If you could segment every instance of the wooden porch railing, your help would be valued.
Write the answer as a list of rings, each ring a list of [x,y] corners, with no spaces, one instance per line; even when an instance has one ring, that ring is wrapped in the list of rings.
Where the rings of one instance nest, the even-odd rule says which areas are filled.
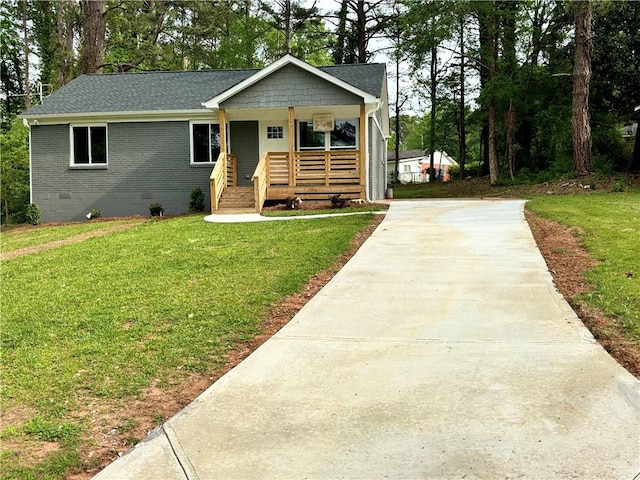
[[[360,173],[359,151],[355,150],[336,150],[332,151],[312,151],[296,152],[294,162],[294,186],[299,185],[322,185],[327,186],[339,184],[358,184],[360,181]]]
[[[266,199],[268,182],[268,172],[267,165],[269,161],[269,153],[265,152],[261,157],[253,174],[252,178],[254,185],[254,199],[256,212],[260,213]]]
[[[359,158],[360,154],[359,150],[335,150],[331,151],[299,151],[294,153],[293,172],[289,171],[289,152],[267,152],[267,178],[269,186],[287,185],[294,186],[315,186],[319,185],[326,186],[345,184],[356,185],[361,181],[361,170]]]
[[[234,155],[221,152],[218,158],[210,176],[211,209],[212,213],[218,210],[220,198],[225,187],[231,187],[236,186],[236,179],[237,157]]]

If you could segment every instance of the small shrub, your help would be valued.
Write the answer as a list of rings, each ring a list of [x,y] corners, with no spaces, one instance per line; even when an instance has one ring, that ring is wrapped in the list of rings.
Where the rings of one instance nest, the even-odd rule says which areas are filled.
[[[627,185],[625,179],[620,179],[616,180],[612,187],[612,191],[616,193],[621,193],[626,191],[626,189]]]
[[[36,204],[30,203],[27,208],[25,213],[25,217],[28,223],[32,225],[39,225],[41,218],[41,216],[39,208]]]
[[[149,205],[150,215],[153,216],[163,216],[164,209],[162,205],[160,203],[156,202]]]
[[[189,207],[190,211],[195,212],[203,212],[205,209],[205,195],[200,187],[195,187],[197,188],[192,189],[190,193],[190,198]]]
[[[100,210],[92,209],[87,215],[87,219],[99,218],[101,216],[101,212]]]
[[[351,200],[345,198],[341,198],[341,194],[337,194],[337,195],[330,196],[331,206],[332,209],[341,209],[350,206]]]

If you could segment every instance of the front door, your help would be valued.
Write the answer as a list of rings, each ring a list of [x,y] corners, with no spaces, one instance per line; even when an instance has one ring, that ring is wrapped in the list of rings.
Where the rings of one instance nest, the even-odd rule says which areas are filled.
[[[230,121],[230,153],[237,155],[237,166],[236,173],[238,186],[250,186],[254,184],[251,179],[260,157],[259,146],[259,130],[257,121]]]

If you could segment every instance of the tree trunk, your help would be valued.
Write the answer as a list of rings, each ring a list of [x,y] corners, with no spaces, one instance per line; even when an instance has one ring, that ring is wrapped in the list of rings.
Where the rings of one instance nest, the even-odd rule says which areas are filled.
[[[437,97],[436,99],[437,73],[437,49],[435,45],[431,49],[430,74],[430,91],[431,103],[430,126],[430,157],[429,178],[429,182],[433,182],[437,180],[435,173],[434,163],[435,145],[436,117],[436,105]]]
[[[400,55],[398,52],[398,48],[400,39],[400,35],[398,30],[395,56],[396,54],[396,87],[395,110],[395,141],[394,150],[396,162],[395,161],[394,182],[399,181],[399,171],[400,149],[400,127],[401,129],[400,114],[401,109],[400,102]]]
[[[291,54],[291,22],[292,18],[291,9],[291,0],[285,0],[285,10],[284,14],[285,18],[285,50],[287,54]]]
[[[507,152],[506,152],[510,176],[511,180],[515,180],[515,154],[514,143],[515,131],[516,115],[512,100],[510,100],[508,110],[506,114],[505,124]]]
[[[101,73],[104,61],[105,39],[105,32],[106,28],[105,21],[106,8],[103,0],[82,0],[81,5],[83,16],[82,27],[83,25],[83,37],[81,49],[80,64],[80,69],[81,73]]]
[[[489,65],[491,61],[491,50],[490,15],[486,7],[488,4],[484,2],[476,2],[477,10],[479,42],[480,65],[479,69],[480,85],[482,92],[488,88],[490,79]],[[481,165],[479,169],[479,175],[482,176],[489,174],[489,131],[488,120],[485,120],[482,126],[480,138],[481,150]],[[488,112],[488,100],[483,100],[481,107],[483,111]]]
[[[31,95],[29,71],[29,39],[27,25],[27,0],[22,0],[22,16],[23,38],[24,60],[24,79],[25,87],[24,85],[25,99],[25,108],[27,109],[31,106],[32,100]]]
[[[70,0],[57,0],[57,15],[56,19],[57,29],[57,44],[56,48],[57,70],[56,85],[58,88],[63,86],[71,80],[73,63],[73,42],[74,38],[73,23],[73,5]]]
[[[366,32],[366,23],[367,21],[365,9],[364,0],[357,0],[357,7],[356,11],[357,17],[357,35],[358,57],[358,63],[367,63],[367,53],[366,49],[367,45]]]
[[[459,132],[459,171],[460,179],[465,179],[466,150],[466,121],[465,116],[466,112],[465,105],[465,62],[464,39],[464,33],[465,25],[464,16],[461,15],[460,20],[460,53],[461,57],[460,64],[460,87],[459,124],[458,128]]]
[[[490,181],[491,185],[495,185],[498,179],[499,169],[496,148],[495,113],[496,108],[495,103],[494,82],[496,75],[496,65],[498,52],[495,15],[492,11],[490,15],[491,21],[489,36],[489,48],[490,52],[489,59],[489,90],[488,123],[488,146],[489,168]]]
[[[589,107],[589,95],[591,72],[591,55],[592,51],[591,22],[592,18],[591,5],[589,0],[574,1],[575,39],[575,45],[573,81],[572,119],[573,141],[573,164],[574,172],[581,175],[587,175],[593,168],[592,149]]]

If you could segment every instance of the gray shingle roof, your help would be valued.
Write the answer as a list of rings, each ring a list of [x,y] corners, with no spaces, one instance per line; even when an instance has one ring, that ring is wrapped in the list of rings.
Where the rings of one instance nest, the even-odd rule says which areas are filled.
[[[255,69],[238,70],[149,72],[118,74],[91,74],[78,77],[46,98],[39,104],[24,112],[22,116],[58,115],[73,114],[144,112],[194,110],[206,110],[201,104],[230,88],[259,71]],[[385,64],[356,64],[324,67],[318,68],[357,88],[380,98],[385,70]]]

